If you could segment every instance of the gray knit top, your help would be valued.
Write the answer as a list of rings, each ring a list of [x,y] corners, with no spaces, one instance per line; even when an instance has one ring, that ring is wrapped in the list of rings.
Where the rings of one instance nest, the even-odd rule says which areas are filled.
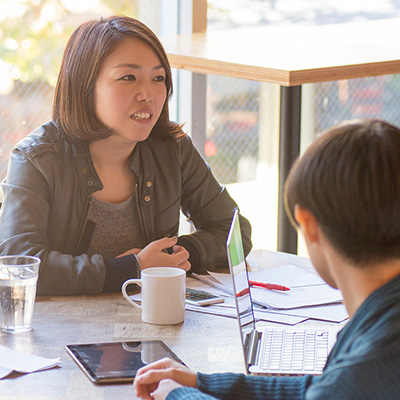
[[[96,223],[95,228],[88,252],[88,255],[99,254],[106,258],[113,258],[134,247],[143,248],[143,236],[138,221],[138,217],[135,194],[120,204],[110,203],[99,200],[92,196],[89,219]]]

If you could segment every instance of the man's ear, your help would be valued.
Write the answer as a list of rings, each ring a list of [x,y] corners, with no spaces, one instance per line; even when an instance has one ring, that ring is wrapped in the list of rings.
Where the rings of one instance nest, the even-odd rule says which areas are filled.
[[[294,216],[299,225],[302,232],[306,239],[311,243],[317,242],[319,239],[319,226],[317,221],[314,215],[308,210],[298,205],[295,205],[294,212]]]

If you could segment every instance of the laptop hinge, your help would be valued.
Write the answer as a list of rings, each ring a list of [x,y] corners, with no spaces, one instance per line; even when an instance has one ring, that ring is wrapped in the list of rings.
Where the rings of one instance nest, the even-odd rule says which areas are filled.
[[[258,346],[259,344],[259,340],[262,334],[255,329],[254,329],[247,335],[246,342],[246,358],[247,365],[254,365],[257,353]]]

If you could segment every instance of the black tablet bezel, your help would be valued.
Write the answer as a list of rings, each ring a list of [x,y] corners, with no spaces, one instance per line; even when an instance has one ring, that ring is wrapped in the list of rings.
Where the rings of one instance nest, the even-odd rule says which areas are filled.
[[[121,342],[95,343],[83,344],[75,344],[67,345],[66,349],[69,354],[78,365],[85,373],[88,378],[95,384],[124,383],[133,382],[137,369],[132,375],[131,371],[126,374],[115,375],[110,377],[98,376],[93,368],[83,359],[86,350],[96,347],[105,347],[110,348],[114,347],[119,350],[122,346],[127,353],[131,353],[133,351],[128,350],[129,346],[137,347],[142,345],[143,343],[156,345],[160,346],[165,353],[164,357],[168,357],[184,365],[184,364],[174,352],[161,340],[131,340],[133,341]],[[111,368],[108,372],[114,372]]]

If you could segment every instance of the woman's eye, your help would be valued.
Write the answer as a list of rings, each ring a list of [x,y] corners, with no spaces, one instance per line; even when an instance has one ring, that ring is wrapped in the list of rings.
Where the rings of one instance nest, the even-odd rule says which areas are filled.
[[[161,76],[156,76],[154,79],[155,81],[160,82],[164,82],[165,80],[165,76],[159,75]]]
[[[127,81],[132,81],[136,79],[135,76],[130,74],[131,75],[126,75],[121,78],[120,79],[120,80]]]

